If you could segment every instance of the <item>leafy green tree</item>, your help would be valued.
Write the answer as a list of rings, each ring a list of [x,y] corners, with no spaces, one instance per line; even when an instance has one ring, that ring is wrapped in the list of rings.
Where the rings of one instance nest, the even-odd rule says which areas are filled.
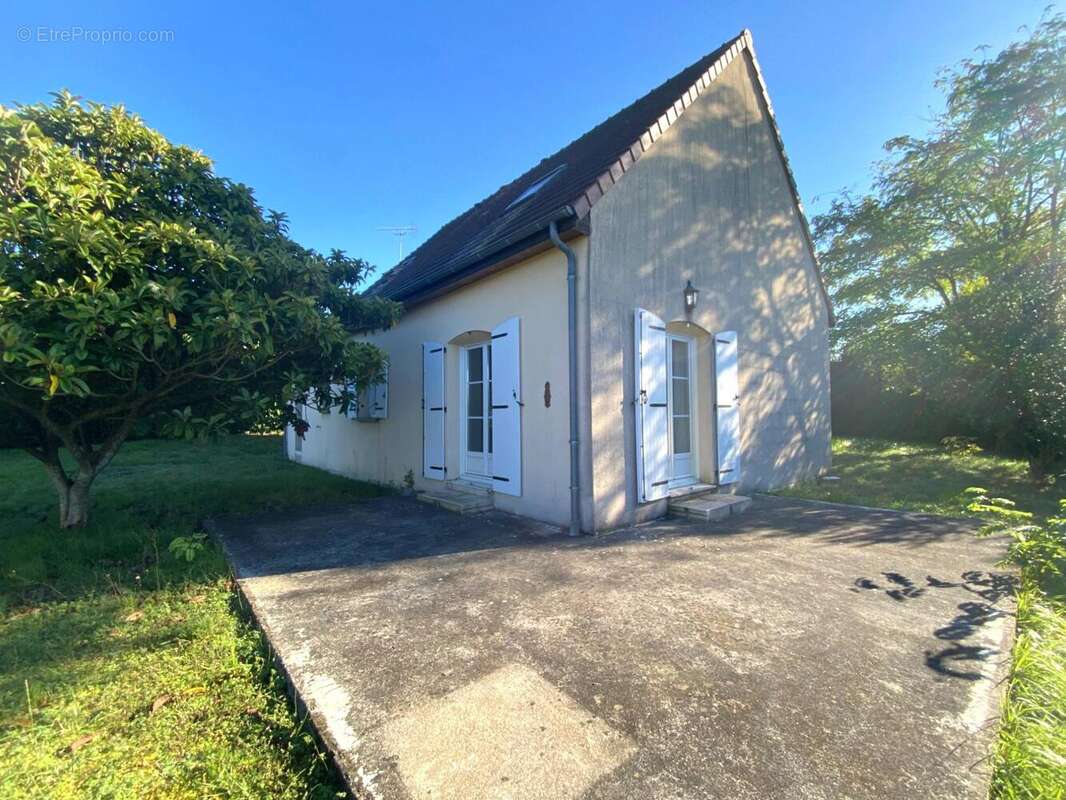
[[[384,369],[384,353],[351,335],[391,326],[399,314],[396,304],[362,297],[355,291],[370,267],[337,251],[325,257],[288,239],[284,215],[261,210],[248,187],[214,175],[209,158],[187,147],[174,145],[121,107],[107,107],[60,93],[52,104],[0,109],[0,407],[3,411],[0,446],[21,446],[43,463],[57,490],[61,526],[81,526],[88,520],[90,485],[142,419],[162,420],[168,432],[188,436],[243,430],[262,424],[297,423],[295,404],[347,407],[354,397],[350,385],[377,380]]]
[[[962,413],[1002,444],[1025,452],[1034,478],[1043,478],[1066,451],[1066,275],[1062,267],[1062,226],[1066,165],[1066,17],[1046,18],[1028,37],[988,60],[964,62],[939,80],[948,100],[927,137],[899,137],[887,143],[888,158],[878,166],[873,193],[865,197],[842,196],[814,224],[839,320],[834,344],[843,359],[860,365],[897,390],[919,394]]]

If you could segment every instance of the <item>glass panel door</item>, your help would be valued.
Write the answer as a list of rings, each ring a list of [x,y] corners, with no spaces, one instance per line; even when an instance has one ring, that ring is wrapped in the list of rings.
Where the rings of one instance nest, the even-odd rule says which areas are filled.
[[[692,373],[692,340],[671,336],[668,360],[670,379],[668,400],[671,425],[670,445],[671,449],[671,484],[683,485],[695,481],[694,441],[695,437],[692,413],[694,381]]]
[[[490,345],[478,345],[462,350],[462,416],[463,430],[461,436],[464,447],[462,458],[462,476],[475,479],[491,478],[492,431],[491,426],[491,372]]]

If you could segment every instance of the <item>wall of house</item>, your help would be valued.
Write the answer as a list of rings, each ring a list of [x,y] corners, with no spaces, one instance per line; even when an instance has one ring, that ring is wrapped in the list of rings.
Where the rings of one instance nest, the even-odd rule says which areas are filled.
[[[779,154],[748,56],[745,52],[700,96],[610,192],[591,209],[589,299],[592,472],[596,528],[604,529],[665,513],[666,501],[637,505],[633,407],[634,307],[644,307],[671,323],[687,323],[706,333],[700,348],[701,458],[701,479],[713,474],[713,413],[709,402],[713,387],[711,334],[724,330],[738,331],[741,398],[742,491],[787,485],[818,472],[830,464],[828,316]],[[699,302],[689,321],[685,318],[682,290],[688,279],[700,290]]]
[[[360,479],[400,485],[407,470],[413,470],[417,489],[440,488],[441,482],[422,478],[422,342],[431,340],[448,344],[445,366],[446,400],[446,451],[448,476],[460,476],[459,344],[469,339],[469,331],[489,332],[509,316],[521,318],[522,447],[523,493],[519,498],[495,493],[496,507],[561,525],[569,520],[567,304],[566,261],[562,253],[552,248],[513,266],[409,310],[394,328],[366,338],[385,349],[390,358],[388,418],[375,422],[355,422],[335,413],[323,415],[308,409],[309,430],[302,445],[301,462]],[[584,262],[587,240],[583,236],[569,243]],[[551,405],[546,408],[544,398],[545,383],[550,383]],[[294,436],[289,432],[289,457],[294,457]]]

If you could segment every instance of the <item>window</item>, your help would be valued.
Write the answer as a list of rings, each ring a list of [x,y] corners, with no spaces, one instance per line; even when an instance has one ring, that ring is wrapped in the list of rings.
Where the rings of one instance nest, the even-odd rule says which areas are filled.
[[[675,338],[671,340],[672,386],[673,448],[675,454],[688,454],[691,449],[691,442],[689,418],[690,414],[690,400],[688,367],[689,357],[689,346],[687,341]]]
[[[529,186],[507,205],[505,211],[509,210],[530,198],[546,185],[566,168],[565,163],[553,169],[548,173],[537,180]]]
[[[467,451],[474,453],[484,453],[484,419],[486,415],[483,352],[484,348],[479,347],[466,350],[467,360]]]
[[[670,420],[670,448],[671,460],[670,479],[673,486],[694,482],[696,466],[694,456],[695,435],[692,411],[694,383],[692,374],[693,356],[695,348],[694,342],[687,338],[673,335],[669,337],[668,369],[669,381],[668,404]]]
[[[462,474],[475,480],[491,478],[493,439],[491,394],[492,384],[491,344],[485,343],[464,348],[462,358],[462,417],[464,428],[462,440],[466,445],[462,458]]]
[[[382,381],[360,389],[355,383],[348,384],[348,390],[354,394],[355,398],[348,411],[348,418],[360,422],[370,422],[388,418],[388,367],[386,366]]]

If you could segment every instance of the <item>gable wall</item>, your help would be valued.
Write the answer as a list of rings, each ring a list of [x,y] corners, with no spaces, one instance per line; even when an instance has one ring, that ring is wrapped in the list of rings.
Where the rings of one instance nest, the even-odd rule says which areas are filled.
[[[708,333],[732,329],[739,333],[742,431],[742,490],[787,485],[829,466],[829,413],[828,316],[765,107],[760,99],[750,58],[745,51],[698,98],[612,190],[592,208],[589,266],[589,343],[593,493],[597,528],[608,528],[665,512],[665,501],[637,506],[633,411],[633,312],[637,305],[652,311],[669,323],[685,321],[682,290],[689,279],[701,294],[691,321]],[[707,403],[713,376],[710,350],[701,346],[702,479],[712,471],[713,417]]]

